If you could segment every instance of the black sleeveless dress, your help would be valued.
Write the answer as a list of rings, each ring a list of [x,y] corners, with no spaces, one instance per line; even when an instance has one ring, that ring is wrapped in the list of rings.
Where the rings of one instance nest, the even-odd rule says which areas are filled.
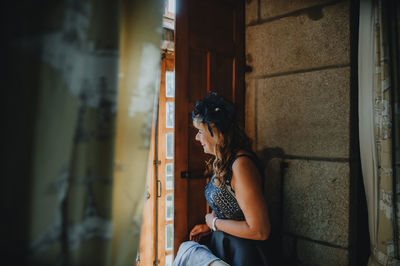
[[[234,236],[218,230],[212,233],[209,239],[205,243],[214,254],[232,266],[240,266],[277,265],[275,257],[272,251],[271,242],[270,240],[261,241],[246,239]],[[221,188],[215,185],[214,184],[214,176],[211,177],[205,189],[205,196],[209,205],[214,211],[219,219],[231,219],[241,221],[245,220],[244,215],[236,199],[234,190],[232,189],[231,184],[232,170],[225,179],[225,185]],[[237,156],[232,160],[230,170],[233,163],[237,158],[244,156],[250,158],[256,165],[260,169],[256,154],[242,154]]]

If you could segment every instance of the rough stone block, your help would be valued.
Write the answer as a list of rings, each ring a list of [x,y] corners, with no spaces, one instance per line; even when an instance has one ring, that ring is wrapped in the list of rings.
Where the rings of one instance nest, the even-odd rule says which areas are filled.
[[[283,202],[284,210],[284,231],[297,235],[347,248],[348,247],[349,227],[349,164],[337,162],[305,161],[300,160],[288,160],[289,166],[284,177],[284,198]]]
[[[318,266],[328,266],[349,265],[348,250],[346,249],[332,247],[323,245],[313,242],[305,240],[298,239],[297,244],[297,253],[298,259],[301,265]]]
[[[322,18],[315,20],[311,19],[305,14],[283,18],[255,26],[248,26],[246,29],[246,55],[253,58],[251,65],[253,68],[252,76],[258,76],[317,68],[325,66],[340,65],[345,65],[350,63],[350,53],[349,4],[345,1],[332,6],[328,6],[322,9]]]
[[[281,147],[285,154],[304,156],[315,156],[349,158],[349,130],[350,102],[349,95],[350,67],[339,68],[289,75],[258,80],[256,100],[257,112],[257,150],[261,150],[267,147]]]
[[[319,5],[326,4],[324,3],[334,2],[331,0],[293,0],[289,1],[269,0],[260,0],[260,7],[261,19],[266,19],[290,13],[301,9],[313,7]]]
[[[246,25],[256,22],[258,18],[258,0],[249,0],[251,1],[246,1],[245,12],[245,21]]]
[[[255,80],[251,79],[246,79],[245,98],[245,131],[248,136],[253,140],[254,147],[255,147],[256,137],[256,114],[255,105],[256,99],[255,97],[256,95]]]

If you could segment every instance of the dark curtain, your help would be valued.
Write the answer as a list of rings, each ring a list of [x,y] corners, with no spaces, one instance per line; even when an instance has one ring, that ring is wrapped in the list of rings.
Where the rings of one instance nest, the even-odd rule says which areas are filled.
[[[115,265],[110,258],[120,256],[120,249],[112,249],[112,245],[122,241],[114,238],[113,220],[121,214],[113,211],[114,171],[116,132],[116,121],[123,109],[119,109],[117,103],[121,38],[120,33],[122,1],[92,0],[70,0],[58,1],[43,0],[39,1],[10,1],[2,7],[1,16],[3,57],[2,72],[4,76],[2,90],[5,94],[2,98],[5,118],[3,122],[3,172],[1,180],[1,236],[2,262],[12,265]],[[141,120],[136,120],[138,127],[133,129],[149,139],[151,128],[142,117],[152,117],[152,105],[140,114]],[[155,82],[145,86],[133,85],[128,94],[141,90],[137,100],[143,97],[154,102]],[[161,1],[152,1],[157,3],[148,10],[157,23],[161,24]],[[142,186],[145,176],[127,173],[134,186]],[[138,46],[150,42],[139,34],[136,41]],[[141,206],[136,202],[127,200],[123,203],[134,209]],[[135,244],[139,240],[137,235],[130,243],[134,243],[128,253],[136,254]],[[157,73],[158,61],[147,71]],[[153,41],[156,48],[153,52],[160,54],[156,37]],[[136,54],[129,60],[147,60]],[[155,36],[161,35],[154,28]],[[141,1],[127,1],[135,4]],[[143,138],[135,141],[143,143]],[[120,259],[122,265],[127,262]],[[145,146],[144,153],[149,151]]]

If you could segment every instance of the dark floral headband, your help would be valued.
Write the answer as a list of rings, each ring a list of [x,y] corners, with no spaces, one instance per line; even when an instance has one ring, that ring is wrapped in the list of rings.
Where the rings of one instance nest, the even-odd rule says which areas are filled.
[[[210,92],[201,100],[197,101],[194,109],[192,112],[192,119],[199,119],[202,123],[206,123],[210,132],[211,136],[213,136],[213,133],[210,124],[214,124],[217,129],[222,133],[226,133],[229,128],[236,122],[236,109],[234,104],[224,98],[225,97],[220,96],[215,92]]]

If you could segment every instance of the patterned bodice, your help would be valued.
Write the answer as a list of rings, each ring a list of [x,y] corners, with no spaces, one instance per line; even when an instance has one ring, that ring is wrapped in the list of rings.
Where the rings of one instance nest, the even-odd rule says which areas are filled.
[[[230,164],[229,172],[225,178],[225,183],[223,187],[219,187],[214,184],[215,176],[214,174],[208,183],[205,188],[205,197],[209,205],[215,212],[218,218],[222,219],[245,220],[244,215],[238,203],[236,198],[235,193],[231,186],[232,171],[232,167],[233,163],[237,158],[242,157],[247,157],[253,161],[258,169],[261,176],[263,172],[260,162],[257,157],[253,152],[249,154],[241,154],[234,157]],[[263,179],[262,181],[262,188],[263,186]]]
[[[221,187],[214,185],[214,181],[215,177],[214,174],[206,186],[205,191],[205,197],[209,205],[215,212],[218,218],[223,219],[244,220],[245,218],[243,213],[236,199],[236,197],[230,183],[230,178],[226,180],[225,186]]]

